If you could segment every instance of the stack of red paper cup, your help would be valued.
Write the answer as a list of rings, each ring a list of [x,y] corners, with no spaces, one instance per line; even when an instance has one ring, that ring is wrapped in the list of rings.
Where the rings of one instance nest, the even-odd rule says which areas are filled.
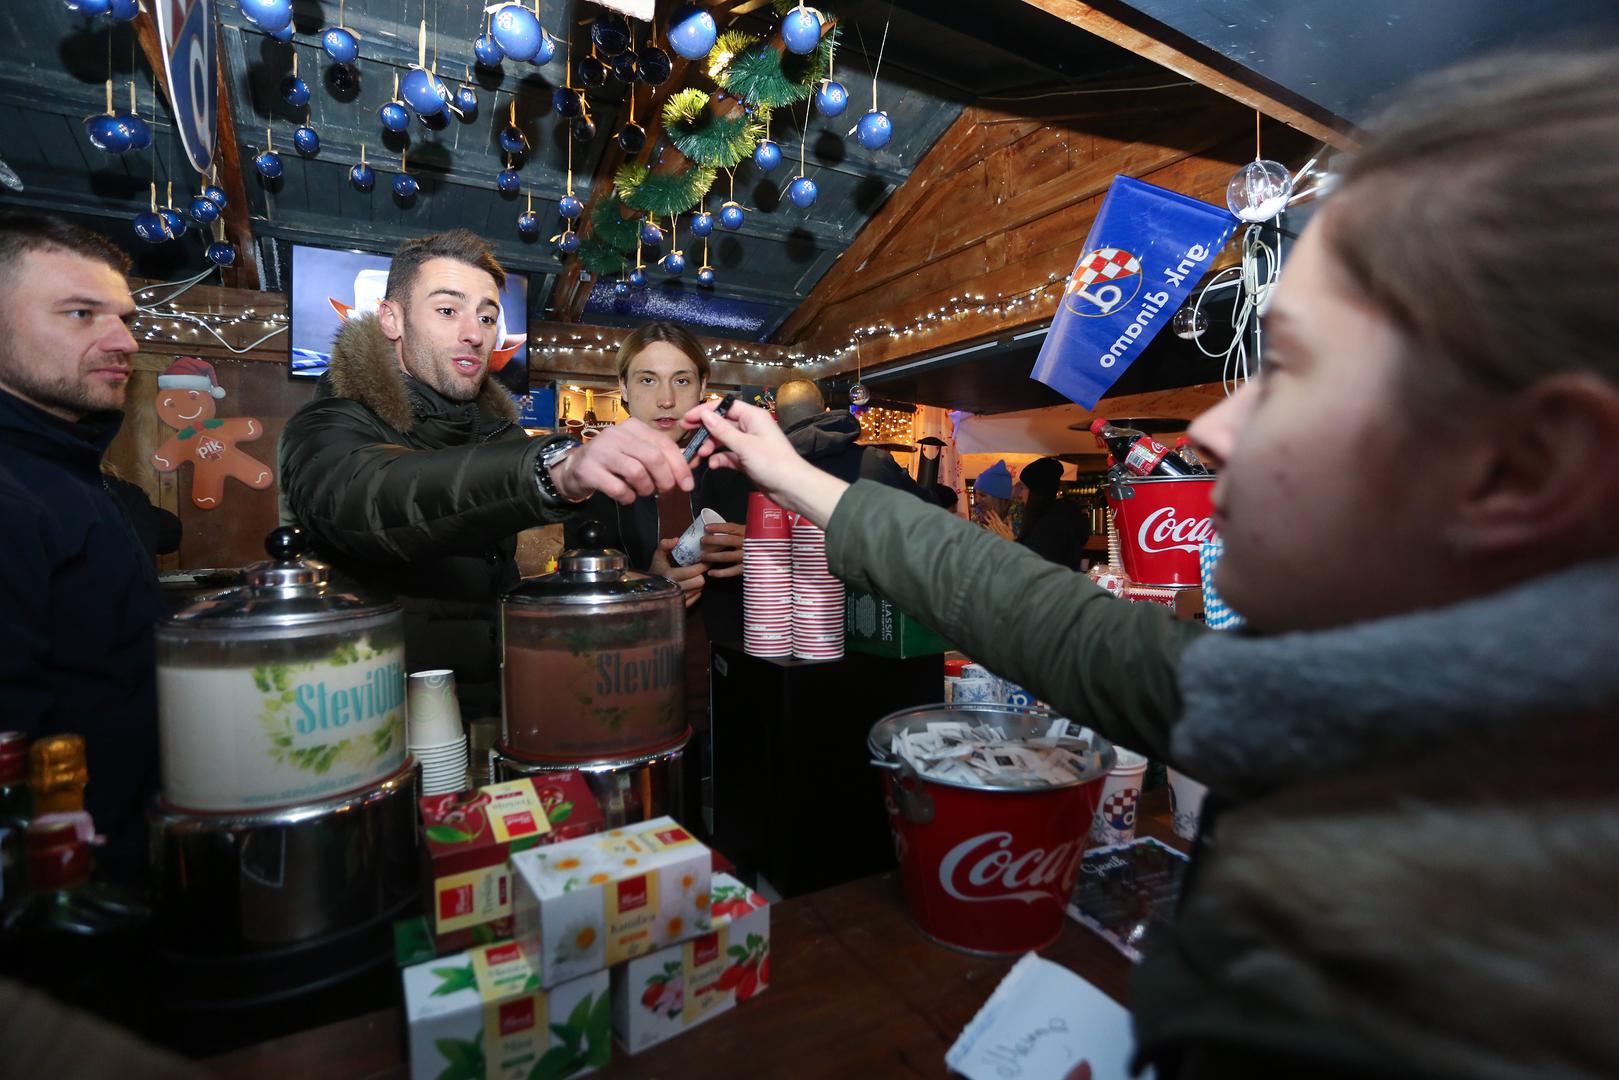
[[[827,566],[825,533],[819,527],[800,519],[792,527],[791,547],[792,595],[791,630],[792,655],[796,658],[813,660],[841,658],[844,654],[845,620],[845,593],[843,584],[830,573]]]
[[[792,516],[762,493],[754,492],[749,495],[748,513],[744,538],[743,619],[744,650],[749,655],[761,657],[787,657],[793,655],[793,617]]]

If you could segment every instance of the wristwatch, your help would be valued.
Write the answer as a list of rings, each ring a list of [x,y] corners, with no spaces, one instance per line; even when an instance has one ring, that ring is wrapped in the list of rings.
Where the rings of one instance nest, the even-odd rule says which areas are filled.
[[[569,454],[581,448],[583,444],[578,438],[564,436],[550,440],[542,449],[535,463],[535,479],[542,496],[546,500],[555,503],[572,504],[585,501],[568,499],[560,493],[550,475],[550,469]]]

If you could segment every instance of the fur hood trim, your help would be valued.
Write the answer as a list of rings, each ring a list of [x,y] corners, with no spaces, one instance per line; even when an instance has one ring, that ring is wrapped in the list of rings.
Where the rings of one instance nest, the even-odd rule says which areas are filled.
[[[353,400],[365,406],[391,427],[405,434],[411,430],[417,417],[437,411],[432,401],[417,390],[418,383],[399,369],[391,342],[382,331],[376,314],[348,319],[335,341],[327,376],[330,392],[335,396]],[[501,386],[486,377],[475,401],[481,410],[499,419],[516,422],[517,414],[515,402]]]

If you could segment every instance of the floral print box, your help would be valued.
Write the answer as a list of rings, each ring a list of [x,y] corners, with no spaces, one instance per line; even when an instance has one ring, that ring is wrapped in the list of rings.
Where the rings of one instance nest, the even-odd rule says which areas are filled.
[[[514,937],[537,972],[542,986],[550,986],[674,944],[709,930],[711,851],[669,816],[525,852],[512,856]]]
[[[633,1054],[665,1041],[757,995],[768,986],[770,974],[769,912],[765,898],[728,874],[716,873],[712,879],[711,906],[712,931],[671,947],[632,960],[612,969],[613,1028],[620,1045]]]
[[[604,824],[603,814],[580,773],[570,770],[486,786],[472,793],[456,793],[422,797],[420,802],[426,850],[428,919],[436,950],[441,956],[511,935],[512,891],[508,860],[513,853],[537,846],[556,843],[599,832]]]
[[[532,970],[513,943],[500,943],[413,966],[402,972],[412,1080],[552,1080],[583,1075],[609,1063],[611,1056],[610,996],[607,973],[601,972],[542,991]]]

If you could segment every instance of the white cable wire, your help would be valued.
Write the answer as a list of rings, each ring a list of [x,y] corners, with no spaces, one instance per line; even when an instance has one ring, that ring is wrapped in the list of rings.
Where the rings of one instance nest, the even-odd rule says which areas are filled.
[[[1203,345],[1202,335],[1193,340],[1203,355],[1222,360],[1222,383],[1228,395],[1235,392],[1239,384],[1260,371],[1262,364],[1262,343],[1260,325],[1255,319],[1275,284],[1280,272],[1279,244],[1274,249],[1263,241],[1264,223],[1249,224],[1244,234],[1242,263],[1219,272],[1199,291],[1193,304],[1194,322],[1206,296],[1219,287],[1240,281],[1242,294],[1235,301],[1231,318],[1232,339],[1223,351],[1213,351]],[[1255,339],[1251,358],[1247,336],[1250,322],[1254,322]]]

